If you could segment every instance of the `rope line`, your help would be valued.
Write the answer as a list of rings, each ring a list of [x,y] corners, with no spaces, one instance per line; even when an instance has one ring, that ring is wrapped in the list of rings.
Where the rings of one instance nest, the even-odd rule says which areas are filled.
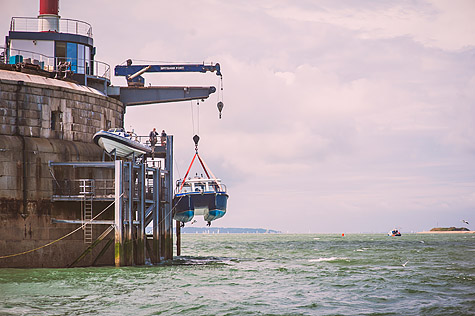
[[[74,230],[67,234],[57,239],[39,247],[25,251],[19,253],[1,256],[0,255],[0,259],[4,259],[18,256],[30,253],[47,247],[66,238],[67,237],[84,228],[85,226],[93,221],[107,210],[114,204],[115,204],[115,201],[111,203],[99,213],[90,220],[84,223],[80,226]],[[182,198],[181,196],[178,201],[174,204],[171,210],[172,215],[173,214],[173,210],[177,207],[178,203]],[[164,218],[156,225],[160,225],[163,221],[164,222],[166,218]],[[119,196],[121,197],[125,194],[123,193]]]
[[[221,186],[218,182],[217,179],[211,170],[198,154],[198,157],[200,161],[201,162],[203,167],[205,170],[206,173],[206,168],[208,170],[218,186],[220,190],[222,190]],[[209,176],[208,177],[209,179]]]
[[[71,232],[57,239],[42,246],[26,251],[15,254],[0,256],[0,259],[3,259],[13,257],[30,253],[49,246],[69,236],[78,231],[94,220],[101,215],[115,203],[115,201],[114,201],[98,214],[90,220]],[[122,192],[121,196],[124,194]]]
[[[215,181],[218,186],[219,189],[222,190],[222,188],[217,179],[211,170],[204,161],[198,153],[199,152],[196,152],[192,159],[192,160],[185,175],[178,191],[178,193],[181,193],[187,177],[194,163],[196,157],[198,157],[198,158],[203,169],[208,179],[211,179],[210,174]]]

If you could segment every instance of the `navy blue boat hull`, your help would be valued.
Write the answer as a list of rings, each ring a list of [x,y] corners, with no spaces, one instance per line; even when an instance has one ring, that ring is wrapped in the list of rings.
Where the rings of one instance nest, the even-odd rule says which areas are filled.
[[[199,213],[203,212],[204,218],[205,221],[210,222],[220,218],[224,216],[226,212],[228,195],[222,192],[206,192],[202,193],[198,192],[190,192],[188,193],[177,194],[174,199],[174,219],[184,223],[191,221],[195,215],[195,213]]]

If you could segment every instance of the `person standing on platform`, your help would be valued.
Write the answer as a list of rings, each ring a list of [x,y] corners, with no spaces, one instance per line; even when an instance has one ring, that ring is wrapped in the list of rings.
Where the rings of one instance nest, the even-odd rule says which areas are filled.
[[[152,128],[154,129],[150,132],[149,137],[150,142],[152,151],[152,158],[154,158],[155,148],[155,146],[157,142],[158,138],[158,134],[156,130],[156,128]]]
[[[165,131],[166,130],[162,130],[161,137],[161,146],[165,146],[166,144],[167,135]]]

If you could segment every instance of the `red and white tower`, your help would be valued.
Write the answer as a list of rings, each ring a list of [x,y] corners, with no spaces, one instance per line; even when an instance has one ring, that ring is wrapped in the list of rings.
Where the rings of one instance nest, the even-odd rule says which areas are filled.
[[[43,32],[59,32],[59,18],[60,20],[59,11],[59,0],[40,0],[40,7],[38,19],[39,19],[38,31]]]

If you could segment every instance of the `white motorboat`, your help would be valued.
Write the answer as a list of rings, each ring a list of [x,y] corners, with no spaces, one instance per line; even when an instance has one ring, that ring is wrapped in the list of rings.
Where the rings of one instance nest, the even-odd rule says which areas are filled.
[[[149,147],[139,142],[132,139],[132,135],[127,133],[123,128],[112,128],[107,131],[102,130],[96,133],[93,137],[93,141],[107,152],[111,154],[115,151],[115,154],[120,157],[130,157],[134,152],[136,156],[140,155],[152,153],[152,149]]]
[[[191,221],[195,215],[203,215],[209,226],[211,222],[224,216],[226,212],[228,195],[226,191],[226,186],[222,184],[220,179],[209,179],[198,177],[192,179],[178,180],[174,200],[174,219],[183,223]]]

